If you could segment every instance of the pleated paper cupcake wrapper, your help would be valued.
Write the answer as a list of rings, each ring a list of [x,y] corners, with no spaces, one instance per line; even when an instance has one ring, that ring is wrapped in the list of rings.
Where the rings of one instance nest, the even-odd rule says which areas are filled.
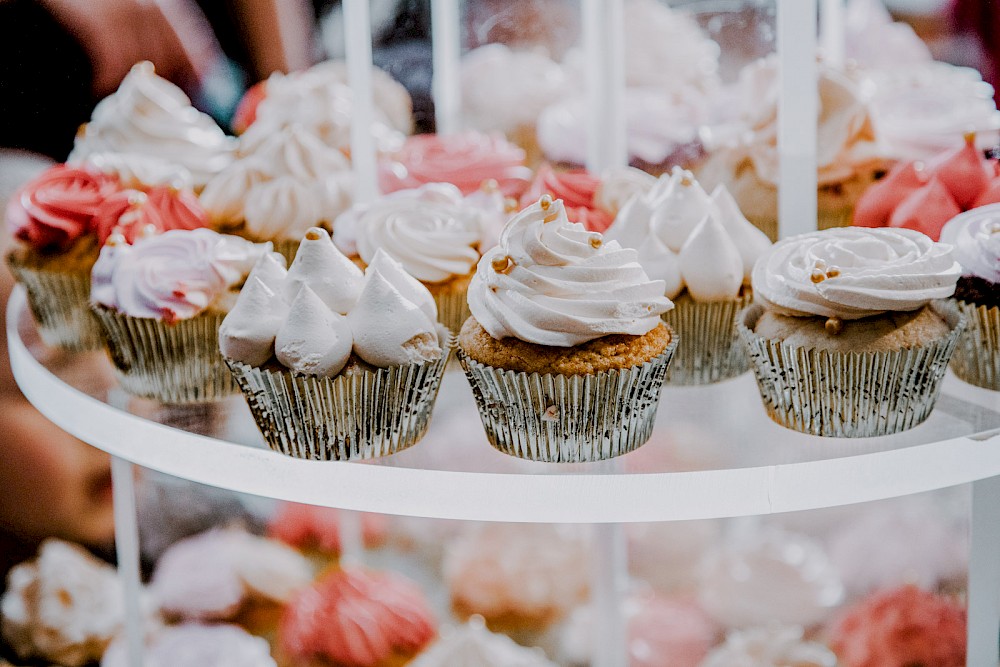
[[[737,327],[746,344],[764,405],[770,418],[780,425],[808,434],[831,437],[874,437],[900,432],[920,424],[931,412],[939,394],[941,382],[966,322],[954,304],[936,301],[932,306],[952,330],[948,335],[920,346],[889,352],[842,353],[790,346],[758,335],[753,330],[765,308],[759,305],[750,306],[738,316]]]
[[[649,439],[652,432],[664,377],[676,347],[676,334],[667,349],[655,358],[639,366],[587,375],[538,374],[507,370],[484,365],[468,357],[460,348],[458,355],[470,383],[488,439],[498,451],[520,458],[545,462],[589,462],[609,459],[635,450]]]
[[[104,327],[110,355],[122,388],[131,395],[177,404],[207,402],[217,400],[238,391],[218,347],[218,330],[225,315],[218,313],[205,314],[171,324],[157,319],[130,317],[100,306],[95,306],[94,311]]]
[[[740,375],[749,369],[749,360],[735,327],[736,315],[752,302],[752,294],[729,301],[701,302],[685,299],[676,302],[674,308],[663,315],[663,319],[678,334],[679,342],[667,374],[666,383],[672,385],[700,385],[709,384]]]
[[[960,339],[951,362],[951,367],[957,377],[973,385],[993,390],[1000,390],[1000,308],[996,307],[989,308],[966,302],[956,301],[957,306],[966,318],[967,327]]]
[[[104,335],[100,324],[90,309],[89,302],[91,282],[89,272],[64,272],[41,270],[23,265],[11,256],[8,262],[16,278],[26,289],[30,309],[37,324],[40,336],[47,345],[73,351],[100,349],[104,346]]]
[[[464,323],[471,315],[468,305],[467,296],[467,290],[462,290],[440,294],[434,293],[433,297],[438,311],[438,321],[448,328],[457,335],[460,331]]]
[[[271,449],[301,459],[342,461],[379,458],[404,450],[419,441],[427,429],[445,367],[454,345],[452,336],[446,343],[442,357],[435,361],[324,378],[295,375],[291,371],[253,367],[234,360],[227,360],[233,376],[243,393],[260,430]]]

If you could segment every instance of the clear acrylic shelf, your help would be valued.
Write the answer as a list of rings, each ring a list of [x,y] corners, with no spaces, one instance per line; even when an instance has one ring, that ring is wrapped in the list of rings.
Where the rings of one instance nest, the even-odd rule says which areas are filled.
[[[109,360],[101,353],[70,354],[39,345],[22,289],[16,289],[8,305],[8,337],[13,374],[27,398],[52,421],[80,439],[138,465],[221,488],[299,502],[384,513],[455,519],[587,523],[676,520],[766,514],[864,502],[956,485],[1000,475],[1000,392],[978,389],[949,376],[934,412],[924,424],[902,434],[870,439],[825,439],[792,432],[771,422],[763,410],[752,374],[707,387],[665,387],[652,440],[634,453],[601,464],[544,464],[521,461],[494,451],[487,442],[466,379],[456,363],[446,373],[428,434],[410,450],[373,462],[317,462],[292,459],[266,449],[241,395],[203,406],[168,406],[128,397],[114,383]]]

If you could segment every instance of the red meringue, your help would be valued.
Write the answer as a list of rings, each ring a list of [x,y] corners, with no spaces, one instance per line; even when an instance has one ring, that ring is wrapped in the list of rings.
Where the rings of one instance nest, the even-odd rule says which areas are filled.
[[[928,182],[929,176],[922,162],[905,162],[894,167],[887,176],[870,187],[859,200],[854,210],[853,225],[863,227],[882,227],[887,225],[890,216],[895,208],[905,199]]]
[[[266,96],[266,80],[255,84],[248,89],[240,100],[234,113],[231,123],[233,131],[237,134],[242,134],[252,125],[256,118],[257,107]]]
[[[927,185],[913,192],[902,201],[889,218],[888,226],[915,230],[923,233],[935,241],[939,240],[941,229],[949,220],[962,212],[947,188],[935,175],[930,180]]]
[[[582,223],[589,231],[604,232],[614,220],[614,215],[598,206],[596,199],[601,183],[600,178],[583,169],[578,169],[562,172],[555,172],[549,164],[543,164],[539,169],[529,188],[521,197],[520,206],[524,208],[539,200],[542,195],[548,194],[555,199],[562,199],[570,222]]]
[[[190,230],[208,227],[208,216],[191,190],[180,190],[167,186],[157,186],[146,192],[131,189],[118,192],[106,198],[98,208],[93,217],[93,226],[102,246],[112,233],[121,233],[130,244],[145,233],[160,233],[175,229]]]
[[[955,202],[964,210],[969,209],[989,184],[989,176],[984,166],[982,157],[975,145],[975,134],[966,135],[966,144],[962,147],[938,157],[929,165],[930,170],[947,188],[954,198]]]
[[[989,181],[988,185],[973,204],[972,208],[977,208],[991,204],[1000,203],[1000,176],[995,176]]]
[[[341,510],[295,503],[283,503],[267,525],[268,536],[285,543],[300,550],[315,551],[325,554],[337,555],[341,552],[340,527]],[[363,542],[366,547],[375,547],[385,541],[388,528],[388,518],[382,515],[363,513],[361,517]]]

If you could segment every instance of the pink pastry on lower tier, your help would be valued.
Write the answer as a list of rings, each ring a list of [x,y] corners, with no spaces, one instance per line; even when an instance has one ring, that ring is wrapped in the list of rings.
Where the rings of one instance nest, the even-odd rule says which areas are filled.
[[[478,190],[484,181],[495,180],[505,195],[519,197],[528,185],[532,177],[531,171],[525,164],[526,156],[524,151],[497,134],[489,135],[471,131],[448,136],[436,135],[417,135],[408,138],[401,150],[382,159],[379,166],[379,179],[382,192],[389,193],[404,189],[412,189],[428,183],[450,183],[458,187],[465,196]]]
[[[922,232],[936,241],[940,238],[942,228],[950,220],[964,211],[994,203],[1000,202],[1000,163],[992,159],[985,159],[976,147],[974,135],[969,134],[965,146],[941,154],[929,162],[915,161],[900,163],[893,168],[886,177],[867,190],[856,205],[853,221],[854,226],[907,228]]]
[[[308,555],[314,555],[324,559],[334,559],[340,555],[342,550],[341,537],[341,526],[344,510],[289,502],[282,503],[269,521],[267,530],[269,537],[276,539]],[[363,546],[367,548],[377,547],[385,542],[388,530],[389,518],[383,515],[368,513],[361,513],[358,519],[361,524]]]
[[[395,667],[405,664],[429,644],[436,635],[436,621],[423,594],[415,584],[397,574],[357,568],[332,571],[294,596],[282,615],[278,640],[279,663],[284,667]]]
[[[848,611],[835,622],[829,630],[830,642],[843,667],[964,667],[966,663],[966,611],[963,604],[950,598],[923,591],[911,585],[875,593]]]

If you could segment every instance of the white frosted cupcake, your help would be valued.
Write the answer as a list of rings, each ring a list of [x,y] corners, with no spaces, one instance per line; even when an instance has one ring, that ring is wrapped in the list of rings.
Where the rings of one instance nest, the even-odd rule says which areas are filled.
[[[364,273],[337,249],[325,229],[313,228],[307,232],[289,269],[266,259],[256,266],[219,331],[219,346],[270,447],[298,458],[341,460],[382,456],[404,449],[419,440],[426,429],[452,343],[451,336],[439,334],[436,308],[429,292],[384,252],[377,253]]]
[[[680,335],[680,342],[667,381],[673,384],[707,384],[738,375],[748,369],[748,361],[734,326],[736,314],[752,301],[750,278],[754,263],[771,245],[766,236],[747,221],[724,186],[719,186],[710,197],[690,172],[675,168],[669,176],[663,175],[646,193],[637,195],[624,204],[605,236],[638,251],[640,263],[651,277],[665,281],[667,297],[674,301],[675,307],[664,315],[664,319]]]
[[[266,640],[252,635],[237,626],[223,624],[209,625],[194,623],[187,623],[179,625],[166,627],[149,640],[143,655],[143,667],[182,667],[195,664],[199,667],[276,667],[276,663],[270,654],[270,648]],[[124,639],[118,639],[110,645],[101,660],[101,667],[129,667],[128,645]]]
[[[792,626],[770,625],[764,627],[730,633],[722,645],[712,650],[699,667],[837,667],[837,659],[834,653],[820,643],[804,640],[802,628]]]
[[[495,633],[486,628],[484,620],[479,616],[474,616],[462,626],[444,629],[437,641],[421,653],[409,666],[414,667],[455,667],[459,666],[492,667],[556,667],[556,664],[547,659],[543,649],[522,647],[505,635]]]
[[[1000,391],[1000,204],[994,204],[969,211],[952,219],[942,228],[941,241],[953,246],[955,258],[962,267],[962,275],[957,284],[954,298],[969,324],[960,341],[950,364],[958,377],[971,384]]]

